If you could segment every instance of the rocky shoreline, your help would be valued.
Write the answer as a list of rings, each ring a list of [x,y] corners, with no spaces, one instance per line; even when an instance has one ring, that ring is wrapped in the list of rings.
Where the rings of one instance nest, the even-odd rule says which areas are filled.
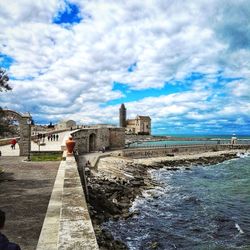
[[[237,157],[236,153],[225,153],[220,155],[207,157],[198,157],[194,159],[185,159],[167,160],[159,162],[156,162],[150,166],[128,162],[123,170],[125,175],[122,179],[119,174],[119,177],[107,175],[104,172],[97,174],[93,172],[88,176],[89,204],[89,210],[99,246],[101,250],[111,249],[118,250],[128,249],[126,245],[122,242],[113,238],[112,233],[102,228],[103,223],[109,220],[116,220],[123,219],[125,220],[139,213],[139,211],[129,212],[129,210],[136,198],[141,195],[144,190],[153,188],[158,185],[151,178],[148,170],[154,169],[165,168],[170,171],[177,171],[184,168],[191,171],[191,167],[212,165]]]

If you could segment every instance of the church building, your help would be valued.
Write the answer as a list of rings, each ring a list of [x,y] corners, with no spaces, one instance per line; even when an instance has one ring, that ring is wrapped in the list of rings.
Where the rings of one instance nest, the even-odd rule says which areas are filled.
[[[125,129],[126,133],[129,134],[148,135],[152,134],[151,133],[151,119],[149,116],[145,116],[137,115],[135,119],[126,119],[126,109],[124,104],[121,104],[120,111],[120,127],[126,128]]]

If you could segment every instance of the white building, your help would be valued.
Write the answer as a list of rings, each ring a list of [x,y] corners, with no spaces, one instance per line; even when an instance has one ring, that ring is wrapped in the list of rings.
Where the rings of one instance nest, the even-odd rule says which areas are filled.
[[[62,130],[67,129],[76,128],[76,122],[72,120],[63,120],[59,122],[56,126],[56,130]]]

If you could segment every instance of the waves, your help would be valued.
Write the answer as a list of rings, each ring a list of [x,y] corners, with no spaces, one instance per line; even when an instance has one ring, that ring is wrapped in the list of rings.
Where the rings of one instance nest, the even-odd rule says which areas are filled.
[[[241,158],[245,158],[250,157],[250,152],[248,151],[244,152],[246,153],[237,153],[237,157]]]
[[[136,216],[127,220],[113,222],[109,222],[105,225],[113,232],[114,236],[126,242],[130,249],[150,249],[151,244],[157,244],[158,249],[216,249],[221,248],[227,249],[250,248],[250,158],[245,156],[236,160],[232,160],[212,166],[202,167],[195,167],[188,171],[183,170],[177,171],[168,171],[165,169],[151,171],[151,176],[161,185],[154,189],[145,191],[142,197],[138,197],[135,201],[131,209],[133,211],[139,211]]]

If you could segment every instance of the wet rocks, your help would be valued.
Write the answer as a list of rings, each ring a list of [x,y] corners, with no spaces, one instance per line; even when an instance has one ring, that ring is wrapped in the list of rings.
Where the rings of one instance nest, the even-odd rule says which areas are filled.
[[[98,242],[100,249],[101,250],[111,249],[118,250],[126,250],[128,249],[126,245],[122,242],[118,240],[115,240],[110,232],[106,230],[102,229],[101,231],[102,232],[98,234]]]
[[[89,178],[88,188],[89,192],[89,210],[92,220],[100,249],[127,249],[125,244],[117,240],[114,240],[112,235],[105,230],[101,230],[101,224],[110,219],[115,220],[122,219],[126,220],[138,214],[138,211],[130,212],[129,209],[137,196],[140,195],[145,188],[154,186],[154,183],[152,183],[144,166],[134,164],[131,168],[126,167],[126,172],[130,172],[127,178],[106,176],[104,172],[103,174],[98,176],[92,175]]]
[[[175,171],[179,169],[178,167],[185,167],[186,170],[190,170],[190,167],[195,166],[204,166],[217,164],[227,160],[229,160],[237,157],[235,152],[235,154],[223,154],[215,156],[207,157],[209,156],[190,159],[179,159],[171,161],[163,161],[160,163],[155,164],[158,168],[160,165],[171,171]]]
[[[159,249],[160,246],[158,242],[154,241],[155,242],[150,242],[149,247],[151,248],[149,249],[156,250],[154,249]]]
[[[129,209],[136,197],[142,195],[142,191],[161,184],[157,183],[150,179],[147,170],[152,169],[166,168],[169,171],[177,171],[183,168],[190,171],[193,166],[204,166],[219,163],[236,157],[236,154],[225,154],[223,155],[208,157],[201,157],[194,159],[181,159],[164,161],[155,163],[150,166],[128,162],[122,166],[117,166],[116,171],[112,172],[115,167],[113,164],[109,169],[107,165],[101,169],[103,170],[98,172],[98,176],[92,173],[89,177],[88,187],[89,193],[89,211],[91,216],[99,246],[103,250],[109,249],[120,250],[127,249],[127,246],[123,242],[114,239],[111,233],[101,228],[102,223],[109,220],[117,220],[122,219],[126,220],[140,213],[138,211],[130,212]],[[193,204],[199,204],[199,200],[191,199],[186,201]],[[157,242],[152,242],[151,249],[156,249],[159,247]],[[156,194],[151,198],[156,199],[160,198]]]

